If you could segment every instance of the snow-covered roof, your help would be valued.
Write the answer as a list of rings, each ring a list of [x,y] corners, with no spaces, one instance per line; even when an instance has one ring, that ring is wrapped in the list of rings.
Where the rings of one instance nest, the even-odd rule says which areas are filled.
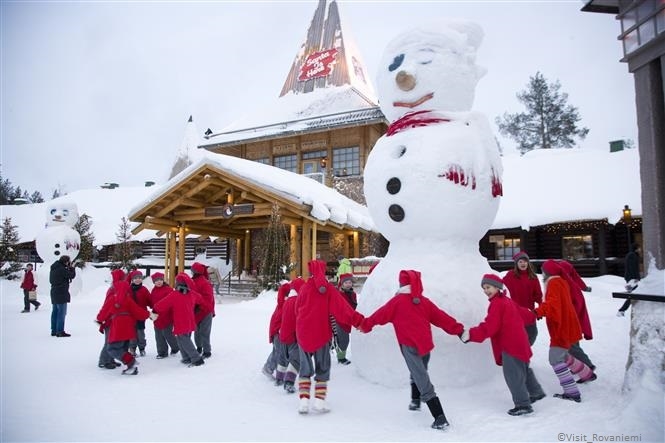
[[[358,228],[369,231],[376,230],[366,207],[350,199],[331,188],[324,185],[306,176],[249,160],[225,155],[206,152],[205,157],[195,162],[176,176],[170,181],[157,189],[143,201],[136,204],[130,211],[130,218],[135,218],[144,208],[167,194],[200,168],[208,166],[235,178],[252,184],[298,205],[302,204],[311,206],[311,210],[309,215],[323,223],[331,222],[353,228]]]
[[[520,227],[525,228],[558,222],[607,219],[609,223],[615,224],[620,220],[622,207],[628,203],[636,217],[642,215],[638,149],[632,149],[611,153],[603,151],[569,149],[533,151],[523,156],[506,156],[502,158],[504,168],[503,181],[504,194],[492,229]],[[369,228],[374,226],[365,207],[306,177],[261,164],[223,155],[208,153],[202,158],[162,186],[107,189],[90,189],[73,192],[60,199],[77,202],[80,215],[86,213],[93,218],[92,230],[99,245],[116,243],[115,236],[122,217],[127,217],[163,194],[204,164],[209,164],[267,188],[274,192],[300,202],[312,205],[312,216],[322,220],[329,219],[340,224],[345,218],[349,224]],[[32,241],[44,227],[46,204],[30,204],[17,206],[0,206],[0,218],[11,217],[13,225],[17,225],[21,242]],[[145,230],[132,238],[142,241],[154,237],[155,231]]]
[[[270,137],[296,135],[305,131],[310,132],[344,126],[384,122],[386,121],[376,102],[360,93],[350,85],[318,89],[305,94],[289,93],[266,103],[255,112],[234,122],[219,132],[207,136],[200,146],[203,148],[254,141]]]

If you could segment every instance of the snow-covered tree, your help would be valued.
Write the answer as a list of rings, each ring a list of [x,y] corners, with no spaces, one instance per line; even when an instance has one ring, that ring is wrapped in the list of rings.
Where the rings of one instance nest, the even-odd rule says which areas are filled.
[[[114,247],[113,260],[117,266],[126,269],[131,268],[132,264],[131,241],[131,232],[130,225],[126,217],[122,217],[119,229],[116,233],[116,238],[118,242]]]
[[[589,132],[589,128],[579,127],[578,123],[581,119],[576,107],[568,104],[568,95],[560,91],[561,87],[559,80],[551,84],[539,71],[530,79],[526,90],[517,93],[517,98],[526,108],[526,112],[510,114],[506,113],[495,119],[501,133],[515,140],[518,144],[518,148],[522,154],[534,149],[571,148],[575,146],[575,138],[584,139]]]
[[[259,281],[262,287],[268,289],[277,289],[281,280],[286,279],[294,264],[289,263],[289,239],[288,234],[279,214],[279,206],[274,204],[272,208],[270,220],[268,228],[265,230],[263,238],[263,255],[260,266],[259,273],[260,276]]]
[[[78,232],[81,238],[80,249],[78,257],[79,261],[84,265],[85,263],[93,260],[94,252],[94,246],[93,244],[95,239],[94,235],[91,231],[92,223],[91,217],[84,213],[79,218],[79,219],[74,226],[74,230]]]
[[[21,269],[21,265],[17,263],[18,255],[16,247],[19,241],[19,235],[17,230],[17,226],[12,224],[11,219],[12,218],[6,217],[3,221],[0,239],[0,264],[2,264],[2,268],[0,270],[0,277],[8,277]]]

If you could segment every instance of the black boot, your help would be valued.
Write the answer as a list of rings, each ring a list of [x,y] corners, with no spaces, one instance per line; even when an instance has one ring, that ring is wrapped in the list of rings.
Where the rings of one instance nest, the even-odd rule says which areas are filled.
[[[438,397],[434,397],[426,402],[429,409],[432,415],[435,419],[431,426],[433,429],[443,430],[449,427],[449,424],[447,420],[443,411],[442,406]]]
[[[420,409],[420,393],[418,388],[416,384],[415,383],[411,383],[411,401],[408,407],[409,410],[414,411],[419,411]]]

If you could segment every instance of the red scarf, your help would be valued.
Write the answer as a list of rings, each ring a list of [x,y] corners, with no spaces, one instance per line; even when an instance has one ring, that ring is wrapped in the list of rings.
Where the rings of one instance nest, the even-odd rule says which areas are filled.
[[[451,120],[441,117],[437,117],[434,111],[426,110],[411,112],[406,114],[389,125],[386,134],[388,137],[407,129],[425,126],[437,123],[448,122]]]

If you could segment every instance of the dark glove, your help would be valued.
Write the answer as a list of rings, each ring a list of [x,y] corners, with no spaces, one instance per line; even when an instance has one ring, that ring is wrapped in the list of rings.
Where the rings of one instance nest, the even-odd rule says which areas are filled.
[[[468,330],[463,330],[458,336],[463,343],[468,343],[470,340],[470,335]]]
[[[592,292],[592,288],[589,286],[588,286],[583,289],[582,290],[582,291],[587,292]]]

